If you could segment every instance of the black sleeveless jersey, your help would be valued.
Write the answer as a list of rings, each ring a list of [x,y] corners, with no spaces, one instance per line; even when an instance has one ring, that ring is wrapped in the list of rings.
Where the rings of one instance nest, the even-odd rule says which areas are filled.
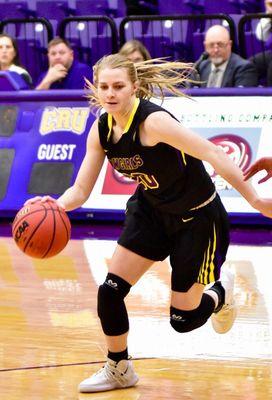
[[[215,188],[201,161],[165,143],[159,143],[154,146],[144,146],[140,143],[139,126],[151,113],[159,111],[164,111],[176,118],[166,110],[159,106],[149,101],[136,99],[135,103],[124,132],[117,143],[113,143],[112,138],[112,116],[107,113],[102,114],[99,119],[99,135],[101,144],[111,165],[120,173],[134,180],[138,183],[137,191],[140,196],[145,198],[149,203],[157,209],[170,213],[177,214],[182,214],[192,208],[197,206],[207,200],[214,193]]]

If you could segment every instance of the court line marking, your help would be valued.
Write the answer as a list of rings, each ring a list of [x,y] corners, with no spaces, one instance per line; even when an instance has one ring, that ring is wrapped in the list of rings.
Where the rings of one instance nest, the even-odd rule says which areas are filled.
[[[55,368],[71,366],[90,365],[101,364],[99,363],[104,363],[107,361],[105,360],[100,360],[102,361],[82,362],[73,363],[61,364],[46,365],[38,366],[32,366],[18,367],[12,368],[0,369],[0,372],[7,372],[14,371],[27,370],[38,369]],[[156,357],[150,357],[144,358],[134,358],[131,360],[150,360],[158,358]]]

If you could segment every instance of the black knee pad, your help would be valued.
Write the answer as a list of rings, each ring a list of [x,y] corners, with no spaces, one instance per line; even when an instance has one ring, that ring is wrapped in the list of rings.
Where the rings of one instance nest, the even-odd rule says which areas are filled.
[[[109,336],[117,336],[127,332],[129,328],[129,324],[127,312],[125,304],[124,299],[129,292],[131,287],[129,283],[124,280],[116,275],[111,273],[109,273],[106,278],[105,282],[99,287],[98,294],[98,304],[97,308],[99,317],[101,321],[102,328],[104,333]]]
[[[208,319],[213,312],[215,306],[214,301],[208,294],[203,294],[202,299],[200,305],[196,309],[188,311],[181,310],[171,306],[170,309],[170,323],[173,328],[178,332],[183,333],[191,331],[198,328],[206,323]]]

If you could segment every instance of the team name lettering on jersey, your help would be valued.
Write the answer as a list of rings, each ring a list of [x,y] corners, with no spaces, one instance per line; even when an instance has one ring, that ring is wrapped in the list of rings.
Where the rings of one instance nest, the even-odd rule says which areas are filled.
[[[109,161],[115,170],[116,169],[117,171],[130,170],[135,170],[139,168],[139,167],[143,165],[143,161],[140,155],[136,154],[135,156],[131,157],[128,158],[124,157],[113,158],[109,159]]]
[[[144,173],[137,172],[133,172],[129,173],[122,171],[132,170],[130,171],[136,170],[144,164],[143,160],[139,154],[136,154],[135,156],[127,158],[125,157],[118,157],[109,159],[109,161],[113,167],[115,169],[120,172],[124,176],[135,181],[143,186],[144,190],[151,189],[155,189],[159,187],[159,184],[153,175],[148,175]]]

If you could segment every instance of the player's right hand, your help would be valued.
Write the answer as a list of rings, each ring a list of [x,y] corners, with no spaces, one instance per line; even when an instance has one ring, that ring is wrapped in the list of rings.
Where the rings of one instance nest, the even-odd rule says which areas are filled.
[[[36,196],[27,200],[24,204],[24,206],[32,204],[39,202],[45,203],[43,202],[48,202],[48,201],[56,203],[60,208],[65,209],[65,208],[62,203],[61,203],[56,199],[48,195],[44,196]]]

